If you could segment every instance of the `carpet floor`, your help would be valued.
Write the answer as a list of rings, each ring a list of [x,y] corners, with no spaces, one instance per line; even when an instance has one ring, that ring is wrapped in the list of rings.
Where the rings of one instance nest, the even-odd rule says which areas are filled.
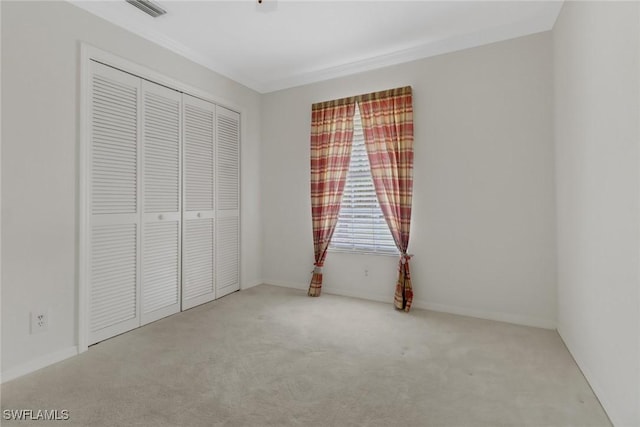
[[[309,299],[303,291],[262,285],[164,319],[90,347],[87,352],[2,385],[2,409],[68,409],[69,420],[53,422],[58,426],[490,426],[610,426],[607,416],[557,333],[553,331],[415,309],[408,314],[393,310],[392,305],[330,295]],[[2,426],[31,424],[4,420]],[[32,425],[45,426],[49,422],[33,421]]]

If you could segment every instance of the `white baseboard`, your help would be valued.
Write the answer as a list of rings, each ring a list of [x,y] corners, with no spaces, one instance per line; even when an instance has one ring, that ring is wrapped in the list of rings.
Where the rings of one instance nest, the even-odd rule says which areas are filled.
[[[240,290],[245,290],[254,287],[263,283],[264,282],[260,280],[256,280],[251,282],[245,283],[240,286]]]
[[[414,300],[412,307],[422,309],[477,318],[498,321],[520,325],[556,330],[556,322],[551,320],[537,318],[523,315],[474,309],[465,307],[426,302],[421,300]],[[349,289],[324,285],[323,292],[330,294],[358,298],[373,301],[393,304],[393,295],[389,296],[380,294],[363,294]],[[271,285],[302,290],[308,290],[308,284],[290,283],[268,279],[263,283]]]
[[[275,280],[270,279],[266,279],[261,283],[268,285],[281,287],[302,290],[307,290],[309,286],[309,284],[305,284],[286,282]]]
[[[555,330],[557,325],[555,321],[517,314],[473,309],[473,308],[454,306],[442,304],[427,302],[420,300],[413,300],[413,307],[434,311],[489,320],[499,321],[514,324],[541,328]]]
[[[612,424],[617,427],[621,427],[627,425],[620,420],[615,409],[608,398],[601,385],[596,379],[591,370],[586,364],[580,355],[575,352],[575,348],[570,340],[566,339],[563,333],[560,325],[559,324],[557,330],[566,347],[589,384]]]
[[[321,293],[326,294],[342,296],[355,298],[378,302],[389,303],[393,303],[393,295],[389,296],[380,294],[367,293],[365,298],[359,291],[346,288],[327,285],[323,285]],[[309,287],[308,283],[304,284],[278,281],[276,280],[265,280],[264,284],[275,286],[288,288],[307,291]]]
[[[74,356],[78,354],[78,346],[75,346],[67,348],[37,358],[21,364],[1,373],[0,383],[5,383],[53,364]]]
[[[368,292],[367,293],[365,298],[361,292],[352,290],[347,288],[327,286],[323,286],[323,292],[328,294],[348,297],[355,298],[384,303],[393,303],[393,295],[387,295]]]

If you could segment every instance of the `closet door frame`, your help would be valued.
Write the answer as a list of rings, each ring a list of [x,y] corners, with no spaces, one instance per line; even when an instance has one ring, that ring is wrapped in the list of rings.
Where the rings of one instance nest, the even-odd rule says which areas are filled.
[[[78,217],[77,240],[78,244],[77,259],[78,270],[77,275],[77,344],[78,354],[87,351],[89,344],[89,281],[90,275],[89,266],[90,234],[88,229],[90,213],[89,180],[91,176],[90,165],[90,127],[89,123],[91,103],[90,96],[90,64],[92,60],[133,75],[221,106],[239,113],[241,117],[240,126],[240,143],[242,147],[242,135],[246,135],[245,123],[246,109],[226,99],[217,96],[164,75],[144,66],[118,56],[86,43],[80,43],[78,131],[78,177],[77,184],[78,200],[77,205]],[[239,188],[243,184],[239,177]],[[241,236],[241,223],[238,231]],[[241,154],[239,161],[241,166]]]

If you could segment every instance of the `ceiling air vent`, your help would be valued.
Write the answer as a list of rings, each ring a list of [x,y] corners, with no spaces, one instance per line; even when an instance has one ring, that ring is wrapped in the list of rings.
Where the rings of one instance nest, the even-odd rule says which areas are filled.
[[[157,5],[153,2],[148,0],[125,0],[130,4],[141,10],[154,18],[162,15],[167,13],[166,11]]]

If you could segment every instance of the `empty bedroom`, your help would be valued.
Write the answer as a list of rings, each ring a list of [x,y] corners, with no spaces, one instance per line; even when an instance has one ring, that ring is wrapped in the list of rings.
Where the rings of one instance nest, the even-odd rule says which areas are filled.
[[[640,427],[640,3],[633,1],[398,1],[245,0],[225,1],[70,0],[4,1],[0,1],[1,82],[0,425],[13,426],[65,425],[74,426],[591,426]]]

